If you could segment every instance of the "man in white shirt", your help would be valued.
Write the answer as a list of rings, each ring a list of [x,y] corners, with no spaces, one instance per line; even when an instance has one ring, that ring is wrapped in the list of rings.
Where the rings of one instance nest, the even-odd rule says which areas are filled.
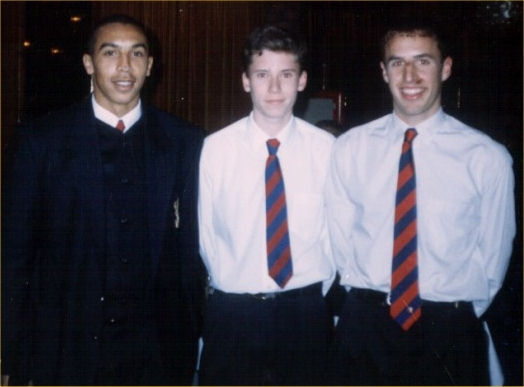
[[[199,206],[200,252],[209,274],[210,288],[203,335],[204,344],[200,370],[200,383],[204,385],[321,384],[331,324],[323,296],[334,278],[326,220],[323,190],[329,167],[330,150],[335,137],[293,116],[292,110],[298,93],[306,87],[307,77],[304,67],[305,45],[291,33],[275,26],[267,26],[254,30],[244,48],[243,88],[251,95],[253,110],[251,114],[206,138],[200,160]],[[281,170],[282,179],[270,176],[266,185],[266,174]],[[280,187],[278,199],[272,204],[273,186]]]
[[[390,30],[385,36],[381,66],[384,81],[388,84],[393,100],[393,113],[348,131],[335,142],[327,187],[328,221],[334,257],[342,283],[349,291],[337,328],[332,364],[335,384],[412,385],[489,385],[486,339],[480,318],[501,286],[509,261],[515,229],[512,160],[506,149],[487,136],[444,113],[441,107],[441,85],[451,74],[452,60],[446,53],[444,44],[433,30],[423,25],[412,25]]]

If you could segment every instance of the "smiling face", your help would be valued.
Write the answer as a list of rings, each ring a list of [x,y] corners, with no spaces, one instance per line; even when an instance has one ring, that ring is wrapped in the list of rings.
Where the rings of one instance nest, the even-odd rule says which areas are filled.
[[[103,107],[120,117],[124,115],[136,106],[140,97],[140,93],[146,77],[150,75],[153,59],[148,53],[147,39],[139,29],[131,24],[112,23],[102,26],[98,32],[93,53],[83,55],[83,62],[85,70],[92,78],[95,100]]]
[[[242,74],[242,79],[244,90],[250,93],[253,105],[254,118],[258,125],[270,135],[273,135],[285,126],[291,117],[298,90],[303,91],[307,82],[307,75],[305,71],[301,71],[295,55],[285,52],[277,52],[264,49],[260,54],[254,54],[247,72]]]
[[[384,62],[380,63],[384,80],[388,85],[393,98],[394,112],[406,123],[414,126],[428,118],[438,111],[441,105],[441,85],[451,74],[452,59],[448,57],[442,61],[441,54],[436,41],[429,37],[414,35],[397,34],[389,42],[385,49]]]

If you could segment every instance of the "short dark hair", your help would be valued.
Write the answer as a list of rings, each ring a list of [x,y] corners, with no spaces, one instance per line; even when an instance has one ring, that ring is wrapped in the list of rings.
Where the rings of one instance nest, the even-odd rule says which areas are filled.
[[[399,21],[388,29],[383,38],[381,48],[382,52],[381,54],[382,60],[386,60],[385,55],[388,45],[395,36],[422,37],[432,38],[435,41],[440,52],[442,61],[450,55],[449,47],[443,35],[443,34],[437,32],[437,27],[434,22],[426,20],[414,19],[416,20],[405,20]]]
[[[307,47],[304,41],[295,33],[291,31],[275,25],[265,25],[255,29],[250,35],[244,46],[243,55],[243,70],[247,73],[250,64],[254,55],[260,55],[264,49],[275,52],[283,52],[295,55],[301,72],[305,69],[306,63]]]
[[[106,17],[97,22],[92,30],[92,31],[87,42],[86,53],[92,56],[94,53],[96,41],[98,37],[98,34],[101,28],[107,25],[115,23],[126,24],[131,25],[135,27],[141,32],[142,32],[146,39],[147,46],[148,52],[150,49],[150,40],[147,32],[145,27],[142,23],[135,19],[127,15],[123,14],[115,14]]]

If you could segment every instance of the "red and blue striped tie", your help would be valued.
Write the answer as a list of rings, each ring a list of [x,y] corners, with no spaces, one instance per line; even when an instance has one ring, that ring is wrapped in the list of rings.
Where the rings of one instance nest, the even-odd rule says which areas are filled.
[[[266,235],[267,245],[268,267],[269,274],[282,289],[283,289],[293,274],[287,218],[286,202],[284,184],[281,170],[276,153],[280,144],[277,139],[271,139],[267,141],[267,146],[269,153],[266,163],[265,177],[266,187]]]
[[[417,134],[415,129],[411,128],[406,131],[399,164],[399,172],[397,186],[395,216],[393,253],[390,301],[391,302],[390,313],[406,332],[421,316],[421,300],[419,294],[417,259],[417,233],[416,210],[416,188],[415,169],[412,148],[412,142]]]

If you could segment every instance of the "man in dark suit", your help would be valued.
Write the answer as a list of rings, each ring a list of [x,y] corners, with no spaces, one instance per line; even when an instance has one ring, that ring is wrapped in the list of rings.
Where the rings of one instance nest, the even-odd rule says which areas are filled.
[[[93,94],[81,103],[58,113],[48,115],[20,129],[3,174],[2,221],[2,384],[71,385],[129,385],[190,384],[196,361],[203,273],[198,253],[195,197],[197,165],[202,137],[198,129],[140,102],[140,91],[154,64],[144,27],[134,19],[120,15],[103,19],[94,29],[82,62],[92,81]]]

